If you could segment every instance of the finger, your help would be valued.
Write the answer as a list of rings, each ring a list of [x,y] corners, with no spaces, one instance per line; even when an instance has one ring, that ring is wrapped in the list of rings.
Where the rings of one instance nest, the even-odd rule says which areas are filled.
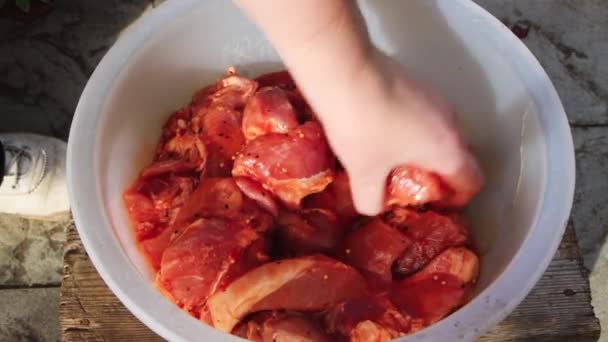
[[[454,192],[453,196],[447,201],[446,205],[459,207],[464,206],[481,190],[484,180],[483,174],[476,159],[467,150],[462,156],[460,166],[456,168],[452,172],[440,174],[443,179]]]
[[[351,189],[353,197],[353,201],[358,212],[363,215],[372,216],[379,214],[383,208],[386,184],[386,179],[389,171],[381,168],[373,168],[364,172],[357,172],[351,173],[350,177]]]

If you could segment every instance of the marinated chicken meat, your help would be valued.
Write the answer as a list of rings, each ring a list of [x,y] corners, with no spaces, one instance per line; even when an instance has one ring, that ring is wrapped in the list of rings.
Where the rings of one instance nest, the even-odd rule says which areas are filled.
[[[280,133],[285,134],[294,129],[299,125],[296,112],[289,100],[286,92],[280,88],[276,87],[263,87],[247,102],[243,112],[242,128],[246,139],[251,140],[270,133]]]
[[[327,333],[319,320],[301,313],[278,311],[268,311],[255,314],[239,323],[232,333],[240,337],[256,342],[331,342],[335,340],[331,335]]]
[[[419,272],[409,277],[394,283],[391,293],[391,299],[399,308],[417,318],[423,319],[424,325],[429,325],[438,321],[466,302],[472,285],[474,285],[479,271],[479,261],[477,256],[471,251],[463,247],[449,248],[438,256]]]
[[[411,246],[412,242],[408,237],[397,229],[385,224],[381,219],[377,218],[351,233],[344,239],[344,259],[348,263],[354,266],[365,276],[372,287],[379,289],[385,288],[391,284],[393,279],[392,268],[393,263]]]
[[[303,198],[310,194],[323,191],[333,180],[333,172],[334,160],[319,123],[310,121],[284,134],[270,133],[249,141],[242,151],[237,155],[232,172],[233,176],[247,177],[261,184],[264,188],[272,193],[287,207],[291,209],[298,209]]]
[[[229,333],[240,319],[253,312],[265,310],[274,310],[279,309],[303,311],[307,312],[325,310],[347,299],[356,297],[366,292],[367,283],[355,269],[334,259],[320,255],[312,255],[304,257],[276,261],[265,264],[251,271],[229,285],[225,290],[211,297],[207,303],[214,327]]]
[[[386,220],[389,224],[400,229],[413,242],[399,257],[393,265],[393,270],[396,275],[400,277],[409,275],[419,270],[427,264],[443,251],[450,247],[462,246],[467,244],[469,237],[466,221],[458,214],[446,215],[431,211],[421,212],[406,208],[397,208],[386,214]]]
[[[263,342],[320,341],[386,341],[415,332],[440,320],[467,302],[478,275],[479,261],[472,248],[468,225],[452,199],[458,195],[437,175],[406,164],[395,168],[386,180],[385,212],[375,217],[365,217],[357,213],[352,199],[348,175],[330,149],[321,124],[288,72],[280,71],[249,79],[230,70],[227,76],[195,93],[191,103],[173,113],[163,127],[153,160],[125,192],[123,198],[139,248],[156,272],[156,287],[170,300],[203,323],[250,340]]]

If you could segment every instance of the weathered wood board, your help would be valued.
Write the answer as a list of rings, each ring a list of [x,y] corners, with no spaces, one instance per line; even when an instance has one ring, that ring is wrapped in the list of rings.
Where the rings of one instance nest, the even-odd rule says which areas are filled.
[[[546,273],[524,302],[507,318],[491,332],[481,339],[482,342],[523,341],[538,342],[547,341],[570,342],[597,341],[600,331],[600,326],[590,303],[590,291],[586,272],[582,265],[573,227],[569,226],[557,253]],[[62,341],[163,341],[133,316],[110,291],[98,274],[87,256],[74,227],[70,228],[64,258],[64,277],[61,290],[60,313]]]

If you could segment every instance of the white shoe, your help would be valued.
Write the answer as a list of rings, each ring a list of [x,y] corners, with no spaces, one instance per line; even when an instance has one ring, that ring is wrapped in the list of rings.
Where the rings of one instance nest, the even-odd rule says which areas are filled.
[[[0,185],[0,212],[36,219],[58,220],[69,217],[69,202],[65,174],[66,143],[58,139],[32,134],[20,133],[18,134],[0,134],[0,141],[4,148],[4,173]]]

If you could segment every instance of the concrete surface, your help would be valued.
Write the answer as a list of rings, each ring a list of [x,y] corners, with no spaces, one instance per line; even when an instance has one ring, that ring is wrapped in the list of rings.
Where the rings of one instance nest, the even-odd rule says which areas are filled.
[[[606,61],[608,56],[608,40],[605,33],[608,28],[608,3],[604,0],[510,0],[506,1],[494,0],[475,0],[509,27],[517,25],[530,28],[529,34],[523,41],[542,64],[551,78],[559,93],[571,123],[575,126],[602,125],[608,124],[608,65]]]
[[[2,215],[0,219],[0,286],[9,287],[46,285],[59,286],[61,282],[63,267],[62,263],[63,245],[66,239],[66,230],[68,222],[53,222],[31,221],[8,215]]]
[[[562,99],[572,126],[577,155],[577,186],[573,217],[586,267],[591,271],[590,279],[596,313],[603,324],[608,324],[608,291],[603,291],[604,284],[608,283],[608,246],[605,242],[608,229],[608,160],[608,38],[608,0],[474,0],[510,27],[529,28],[529,33],[523,40],[547,70]],[[0,12],[0,124],[0,131],[27,131],[47,134],[66,139],[73,111],[85,82],[99,60],[124,28],[143,12],[161,2],[157,0],[106,0],[102,1],[56,0],[52,11],[40,17],[16,20]],[[66,223],[41,223],[0,215],[0,289],[0,320],[0,341],[57,341],[57,302],[61,268],[60,247]],[[600,340],[608,342],[608,334],[603,334]]]
[[[596,314],[604,328],[608,327],[608,244],[606,240],[608,228],[608,177],[606,177],[608,169],[608,129],[605,127],[573,128],[577,160],[577,185],[574,202],[574,213],[573,218],[585,264],[590,271],[590,281],[592,296],[592,302]],[[608,332],[603,331],[600,341],[608,341]]]
[[[117,34],[142,13],[146,9],[155,3],[151,0],[122,1],[118,0],[89,1],[67,0],[54,0],[54,10],[44,16],[22,20],[0,18],[0,75],[4,75],[0,81],[0,131],[26,131],[52,135],[59,138],[67,139],[72,115],[84,85],[98,62],[113,43]]]
[[[13,342],[50,342],[59,340],[59,322],[57,313],[59,302],[59,288],[53,288],[17,289],[4,290],[0,291],[0,341]]]

